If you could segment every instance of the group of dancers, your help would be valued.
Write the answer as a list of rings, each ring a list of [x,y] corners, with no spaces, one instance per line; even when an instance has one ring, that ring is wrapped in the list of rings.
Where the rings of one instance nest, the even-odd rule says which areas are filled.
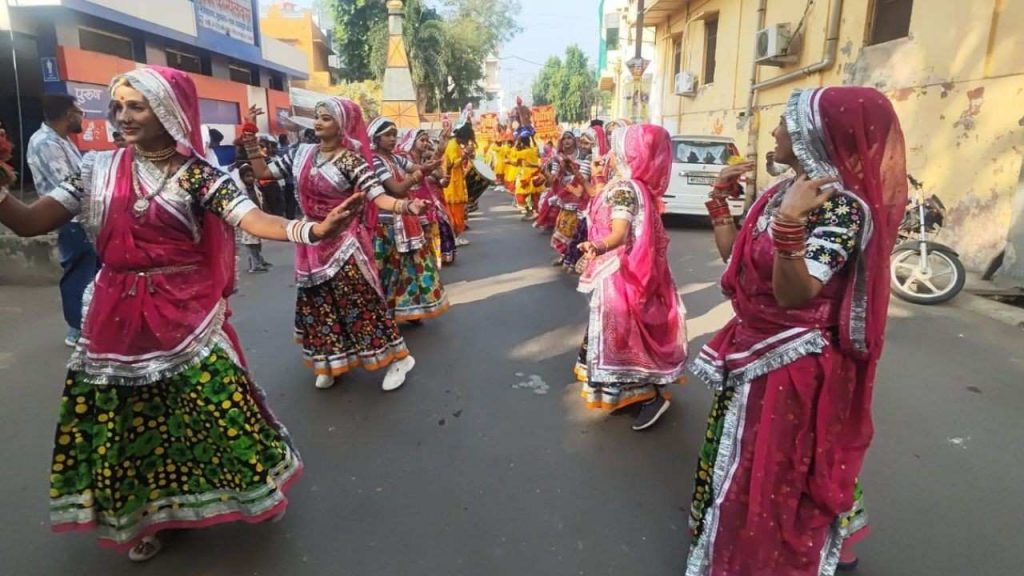
[[[474,137],[471,125],[458,125],[438,157],[424,132],[399,133],[394,122],[379,117],[368,126],[357,103],[334,97],[316,105],[316,144],[302,144],[280,158],[263,157],[253,134],[242,139],[254,178],[292,177],[304,218],[290,220],[262,212],[233,179],[204,160],[196,87],[187,73],[160,67],[140,67],[111,81],[112,119],[129,146],[85,156],[80,170],[49,195],[27,206],[6,192],[13,175],[0,165],[0,222],[22,236],[42,234],[80,216],[103,264],[87,298],[83,330],[68,365],[51,464],[50,509],[55,530],[93,530],[101,542],[142,562],[161,551],[160,531],[281,519],[287,505],[286,492],[303,471],[302,460],[254,381],[229,316],[234,283],[234,227],[254,237],[294,243],[297,287],[295,332],[321,389],[354,367],[387,368],[382,389],[397,390],[414,364],[398,324],[434,317],[448,307],[437,269],[445,263],[445,224],[451,246],[465,229],[465,189],[452,183],[468,170]],[[737,314],[700,352],[689,368],[715,391],[704,445],[698,459],[687,575],[829,574],[857,563],[849,548],[867,525],[857,480],[871,435],[870,394],[883,341],[888,295],[888,257],[906,196],[902,132],[889,100],[871,88],[830,88],[795,92],[775,133],[775,161],[789,164],[798,174],[763,193],[738,231],[724,198],[739,193],[739,178],[752,164],[725,168],[708,203],[717,248],[728,263],[722,285]],[[684,309],[668,264],[668,237],[659,217],[673,159],[670,135],[660,126],[617,122],[561,137],[558,154],[543,163],[517,154],[516,197],[538,226],[552,228],[552,248],[580,274],[579,290],[589,295],[590,316],[577,367],[586,404],[609,411],[639,404],[635,430],[652,426],[669,406],[669,385],[682,379],[687,357]]]

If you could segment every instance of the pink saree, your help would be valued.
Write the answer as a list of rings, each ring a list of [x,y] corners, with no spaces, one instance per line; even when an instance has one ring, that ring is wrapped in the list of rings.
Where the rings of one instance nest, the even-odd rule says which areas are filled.
[[[637,382],[661,385],[677,382],[683,375],[687,354],[685,310],[677,292],[667,259],[668,239],[660,219],[658,200],[667,187],[671,164],[670,137],[664,129],[651,125],[637,125],[622,132],[616,147],[624,179],[611,182],[600,195],[592,199],[588,214],[589,238],[596,242],[611,233],[614,214],[610,202],[611,194],[625,186],[635,194],[638,206],[625,244],[597,257],[589,264],[579,282],[579,291],[591,294],[587,368],[589,380],[597,382]]]

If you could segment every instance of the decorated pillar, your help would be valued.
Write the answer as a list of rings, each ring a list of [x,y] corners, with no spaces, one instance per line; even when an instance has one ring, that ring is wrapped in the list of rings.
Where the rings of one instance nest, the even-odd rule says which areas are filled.
[[[388,10],[388,20],[389,38],[386,69],[383,80],[381,114],[394,120],[400,129],[420,128],[420,121],[415,86],[413,82],[403,35],[404,21],[404,6],[402,0],[389,0],[386,5]]]

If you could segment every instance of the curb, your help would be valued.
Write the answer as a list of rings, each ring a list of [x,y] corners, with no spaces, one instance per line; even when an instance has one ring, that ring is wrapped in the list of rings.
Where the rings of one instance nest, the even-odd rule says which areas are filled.
[[[999,302],[964,291],[950,303],[954,306],[984,316],[1024,331],[1024,309]]]

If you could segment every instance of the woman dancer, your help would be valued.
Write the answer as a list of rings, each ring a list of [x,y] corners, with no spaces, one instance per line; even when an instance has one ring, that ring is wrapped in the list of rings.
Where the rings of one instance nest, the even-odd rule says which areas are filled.
[[[616,132],[614,151],[620,176],[611,182],[592,200],[588,214],[589,240],[580,246],[585,256],[585,271],[580,281],[579,291],[590,294],[590,320],[580,355],[580,367],[584,369],[583,396],[589,407],[614,410],[642,402],[633,430],[644,430],[655,424],[668,408],[670,393],[663,388],[683,378],[687,346],[683,303],[677,293],[667,259],[668,238],[660,219],[661,198],[668,185],[672,161],[669,135],[663,128],[652,125],[638,125]]]
[[[470,242],[463,236],[466,229],[466,205],[469,201],[466,177],[472,158],[467,151],[471,141],[475,141],[475,134],[471,124],[463,123],[454,129],[453,138],[448,139],[444,149],[444,156],[442,165],[446,184],[444,191],[445,200],[452,218],[457,246],[466,246]]]
[[[531,136],[523,135],[517,140],[515,149],[511,154],[513,164],[516,168],[515,189],[517,205],[525,206],[525,211],[522,221],[534,220],[542,187],[539,176],[540,158]]]
[[[557,212],[551,244],[557,255],[551,265],[558,266],[563,264],[579,220],[578,213],[580,206],[587,202],[586,191],[591,175],[590,151],[593,143],[588,138],[587,147],[583,146],[573,133],[568,131],[563,134],[560,144],[561,152],[549,162],[548,179],[552,186],[551,210]]]
[[[427,172],[422,182],[412,190],[413,197],[426,201],[427,209],[421,218],[421,223],[425,223],[426,235],[439,270],[445,265],[454,263],[457,250],[454,233],[451,223],[451,217],[443,200],[443,188],[440,183],[443,176],[439,168]],[[408,133],[399,146],[400,152],[414,164],[439,166],[441,161],[432,158],[433,146],[428,132],[424,130],[415,130]]]
[[[229,521],[257,522],[283,515],[287,503],[285,491],[299,476],[303,466],[283,427],[273,418],[249,372],[237,336],[227,320],[234,279],[234,226],[261,238],[309,244],[329,241],[351,222],[361,199],[358,194],[322,213],[323,223],[288,221],[258,210],[230,178],[204,160],[196,87],[186,72],[149,66],[121,75],[111,83],[111,121],[128,141],[128,148],[86,155],[79,176],[71,179],[53,194],[27,206],[6,194],[7,177],[0,175],[0,221],[23,237],[44,234],[80,215],[104,263],[94,283],[81,337],[69,362],[51,466],[50,511],[55,531],[95,530],[101,545],[128,552],[131,560],[144,561],[158,553],[162,545],[156,534],[161,530],[205,527]]]
[[[567,272],[576,273],[576,268],[582,254],[578,247],[587,240],[587,223],[586,216],[592,197],[603,189],[609,179],[609,148],[604,131],[601,126],[586,129],[580,141],[587,140],[593,142],[590,157],[590,178],[581,180],[584,192],[581,198],[577,215],[577,224],[571,240],[568,245],[562,263]]]
[[[888,99],[873,88],[845,87],[795,91],[775,132],[775,161],[790,165],[799,175],[774,186],[756,201],[741,230],[737,232],[724,197],[737,189],[739,176],[755,167],[753,163],[723,169],[709,205],[720,255],[729,262],[721,283],[737,314],[702,350],[691,369],[715,391],[704,448],[700,456],[691,515],[692,540],[687,575],[832,575],[840,564],[848,569],[857,563],[848,546],[864,534],[866,524],[857,479],[872,434],[871,399],[877,363],[882,352],[889,299],[889,256],[907,199],[904,141],[898,119]]]
[[[430,242],[426,235],[421,218],[427,218],[428,209],[421,216],[407,215],[380,215],[374,242],[376,261],[385,295],[395,320],[417,323],[425,319],[438,317],[448,309],[448,300],[440,278]],[[418,165],[413,163],[406,157],[395,154],[398,130],[394,121],[380,116],[369,125],[374,151],[374,166],[377,177],[391,196],[397,198],[419,198],[413,191],[420,190],[426,172],[434,170],[439,164]]]
[[[308,217],[317,218],[351,195],[361,190],[369,200],[360,219],[353,222],[337,239],[312,246],[296,246],[295,266],[298,289],[296,308],[296,336],[302,347],[306,363],[315,371],[315,387],[326,390],[335,384],[335,378],[359,366],[372,370],[389,366],[381,388],[387,392],[399,388],[415,363],[389,312],[373,256],[372,235],[376,228],[378,209],[398,215],[419,215],[425,208],[423,201],[399,199],[388,196],[371,168],[370,148],[361,109],[355,102],[343,98],[331,98],[316,104],[315,130],[321,144],[303,144],[287,155],[272,160],[269,166],[258,154],[253,136],[244,136],[256,177],[294,175],[302,211]]]

